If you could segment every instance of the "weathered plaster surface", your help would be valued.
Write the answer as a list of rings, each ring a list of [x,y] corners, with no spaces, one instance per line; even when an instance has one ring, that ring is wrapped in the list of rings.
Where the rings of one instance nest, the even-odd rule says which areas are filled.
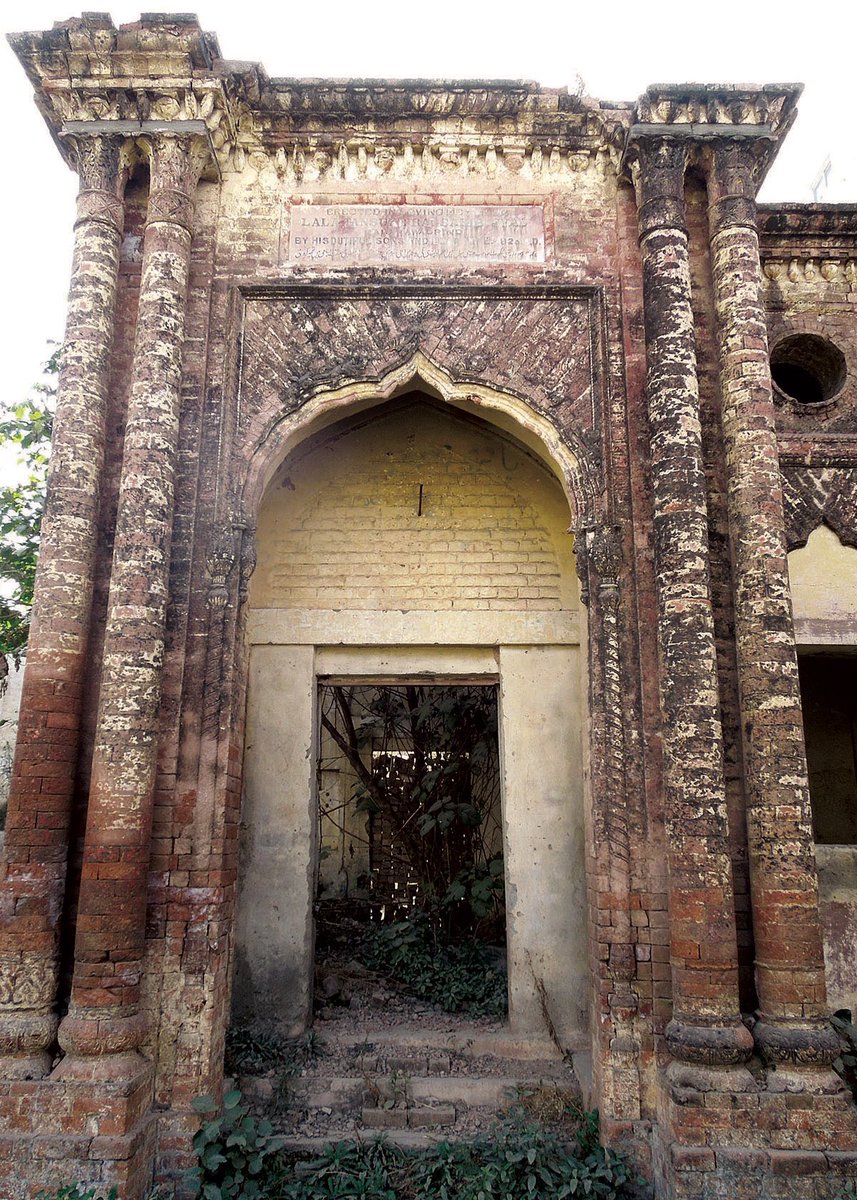
[[[313,670],[341,651],[397,675],[443,646],[441,673],[484,653],[530,696],[520,662],[579,659],[580,695],[563,666],[527,704],[555,699],[543,722],[556,753],[533,788],[574,858],[582,822],[584,866],[563,878],[576,956],[581,886],[588,959],[553,980],[571,1038],[588,1007],[594,1093],[605,1138],[626,1148],[663,1200],[735,1196],[812,1200],[857,1171],[855,1115],[831,1077],[824,1013],[846,987],[820,934],[832,921],[828,865],[813,848],[796,669],[797,645],[853,645],[838,596],[834,632],[820,627],[818,571],[848,579],[857,536],[855,305],[857,215],[851,206],[781,205],[755,210],[754,193],[796,114],[795,86],[654,86],[634,103],[605,103],[528,83],[272,80],[259,65],[223,60],[217,40],[188,15],[150,16],[120,29],[93,13],[12,41],[60,151],[82,180],[49,504],[0,891],[0,1190],[16,1199],[56,1183],[56,1161],[83,1180],[114,1181],[128,1200],[187,1165],[194,1095],[220,1087],[234,960],[240,830],[264,769],[244,728],[258,656],[292,654],[304,681],[289,726],[309,737]],[[252,584],[261,502],[284,459],[304,442],[415,387],[467,420],[480,417],[550,466],[566,498],[584,606],[570,603],[571,538],[546,523],[542,566],[513,586],[474,560],[476,542],[497,552],[542,485],[501,480],[497,527],[467,525],[468,551],[430,550],[403,575],[410,610],[384,610],[377,566],[357,573],[334,545],[330,565],[355,586],[301,582],[300,598],[264,562]],[[768,345],[811,332],[839,345],[847,368],[840,390],[822,405],[799,405],[771,384]],[[752,1038],[767,1065],[749,1077],[720,1035],[739,1010],[761,1012]],[[71,999],[64,1066],[51,1072],[57,1017]],[[288,933],[306,960],[306,883]],[[311,568],[323,564],[324,533],[307,508]],[[450,569],[446,589],[429,596],[429,553]],[[538,953],[537,894],[520,911]],[[559,874],[551,833],[539,829],[538,854]],[[273,604],[246,611],[266,572]],[[462,497],[447,478],[443,507],[449,524]],[[347,224],[357,230],[359,254],[335,247]],[[338,499],[368,499],[351,472]],[[565,826],[583,778],[582,819]],[[473,216],[494,222],[481,250]],[[526,864],[526,829],[509,855]],[[295,526],[281,545],[295,559]],[[543,923],[560,945],[554,912]]]

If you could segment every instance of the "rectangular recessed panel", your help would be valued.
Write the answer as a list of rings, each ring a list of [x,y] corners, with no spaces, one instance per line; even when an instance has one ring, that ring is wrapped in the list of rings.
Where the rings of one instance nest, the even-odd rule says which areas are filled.
[[[541,206],[529,205],[309,205],[292,207],[289,241],[289,261],[296,263],[418,263],[423,262],[540,263],[545,261],[544,213]]]

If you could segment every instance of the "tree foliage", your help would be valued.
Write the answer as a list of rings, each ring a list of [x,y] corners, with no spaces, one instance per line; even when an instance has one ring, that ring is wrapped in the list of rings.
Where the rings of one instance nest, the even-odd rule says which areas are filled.
[[[60,350],[56,346],[43,368],[43,378],[32,387],[29,397],[9,410],[0,423],[0,450],[8,460],[18,463],[10,472],[11,478],[0,486],[0,657],[0,680],[5,673],[6,655],[17,659],[26,646],[34,585],[42,516],[45,501],[48,461],[53,424]]]
[[[385,822],[389,837],[388,854],[399,863],[398,875],[409,878],[416,891],[417,904],[438,933],[455,938],[476,933],[483,937],[502,928],[504,879],[499,822],[499,765],[496,699],[491,688],[480,686],[408,686],[352,687],[329,685],[322,690],[322,725],[351,767],[355,780],[351,799],[357,809]],[[397,910],[395,895],[380,896],[390,914]],[[404,888],[398,895],[407,905],[410,892]],[[323,814],[333,820],[337,814],[327,808]]]

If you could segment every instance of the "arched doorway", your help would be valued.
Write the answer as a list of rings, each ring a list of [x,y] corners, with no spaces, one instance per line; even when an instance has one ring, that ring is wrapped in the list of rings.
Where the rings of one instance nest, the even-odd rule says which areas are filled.
[[[317,870],[316,762],[320,750],[318,688],[325,685],[470,684],[498,689],[501,798],[508,945],[509,1023],[513,1034],[542,1036],[549,1025],[570,1048],[585,1044],[588,982],[584,858],[584,673],[570,506],[550,451],[522,426],[516,438],[511,417],[460,399],[450,405],[424,385],[386,401],[345,407],[291,447],[269,479],[258,515],[258,563],[249,598],[249,684],[245,764],[244,847],[236,938],[235,1008],[240,1014],[275,1016],[294,1033],[308,1026],[312,1010],[313,907]]]

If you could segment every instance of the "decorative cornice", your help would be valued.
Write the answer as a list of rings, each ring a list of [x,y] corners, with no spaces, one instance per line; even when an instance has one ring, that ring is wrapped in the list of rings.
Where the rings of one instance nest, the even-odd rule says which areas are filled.
[[[222,168],[243,169],[254,154],[256,170],[264,169],[263,153],[280,177],[299,183],[302,179],[412,177],[449,173],[494,175],[512,172],[556,175],[583,171],[606,152],[615,158],[630,117],[630,105],[602,105],[581,95],[580,89],[544,88],[530,81],[334,80],[270,78],[262,65],[221,59],[216,37],[201,30],[195,16],[147,13],[140,21],[117,28],[104,15],[90,14],[43,33],[12,34],[10,40],[34,87],[37,103],[66,159],[73,166],[62,132],[87,123],[111,123],[129,138],[146,133],[148,124],[204,122],[212,150]]]
[[[35,89],[37,102],[68,162],[72,162],[61,132],[72,123],[103,122],[132,123],[131,138],[149,123],[203,121],[213,154],[224,169],[265,168],[264,154],[278,176],[289,180],[401,178],[516,172],[557,177],[585,170],[594,162],[616,167],[632,126],[630,142],[659,133],[699,143],[721,137],[749,139],[762,147],[760,178],[795,115],[798,85],[768,85],[758,88],[718,84],[650,87],[636,105],[600,103],[582,95],[582,89],[544,88],[530,81],[356,80],[271,78],[260,64],[222,59],[216,36],[204,31],[190,14],[144,14],[142,20],[116,28],[104,14],[91,14],[59,24],[48,32],[14,34],[9,38]]]
[[[651,85],[638,101],[628,133],[625,160],[626,169],[631,171],[640,143],[653,139],[666,139],[688,143],[695,148],[724,141],[748,143],[754,157],[754,176],[756,187],[760,185],[797,113],[796,105],[803,88],[798,84],[773,84],[756,87],[722,84],[683,84],[679,85]]]
[[[649,87],[638,102],[635,117],[635,124],[653,126],[669,126],[675,135],[681,132],[681,127],[700,127],[716,131],[716,136],[730,136],[745,131],[764,130],[768,136],[782,137],[796,116],[796,103],[803,89],[801,84],[766,84],[759,87],[725,84],[688,84],[670,85],[656,84]]]
[[[308,117],[322,117],[390,120],[412,117],[451,117],[520,116],[525,113],[584,113],[588,104],[580,94],[563,89],[547,89],[532,81],[511,80],[461,81],[419,79],[415,80],[340,80],[269,78],[262,66],[222,62],[218,67],[219,72],[234,77],[240,73],[247,93],[256,95],[259,109],[263,111],[294,114],[303,121]],[[248,88],[248,73],[255,77]]]
[[[857,279],[857,198],[854,205],[788,204],[761,206],[758,211],[760,246],[765,273],[769,279],[784,287],[796,284],[836,283],[845,284],[852,290]]]
[[[220,57],[216,37],[201,30],[195,17],[184,14],[154,15],[118,29],[102,14],[91,15],[58,24],[48,32],[12,34],[8,38],[34,87],[38,105],[67,163],[76,166],[68,135],[96,129],[131,138],[170,126],[176,129],[192,124],[205,134],[214,157],[235,132],[235,105],[222,79],[213,73],[213,63]]]
[[[568,179],[592,171],[607,172],[613,159],[610,150],[536,145],[512,136],[490,140],[474,136],[463,139],[437,137],[418,142],[399,138],[358,136],[336,142],[314,138],[271,148],[258,137],[239,135],[236,144],[220,155],[223,170],[254,170],[258,176],[266,172],[294,185],[327,181],[366,181],[469,178],[495,179],[513,175],[529,179]]]

